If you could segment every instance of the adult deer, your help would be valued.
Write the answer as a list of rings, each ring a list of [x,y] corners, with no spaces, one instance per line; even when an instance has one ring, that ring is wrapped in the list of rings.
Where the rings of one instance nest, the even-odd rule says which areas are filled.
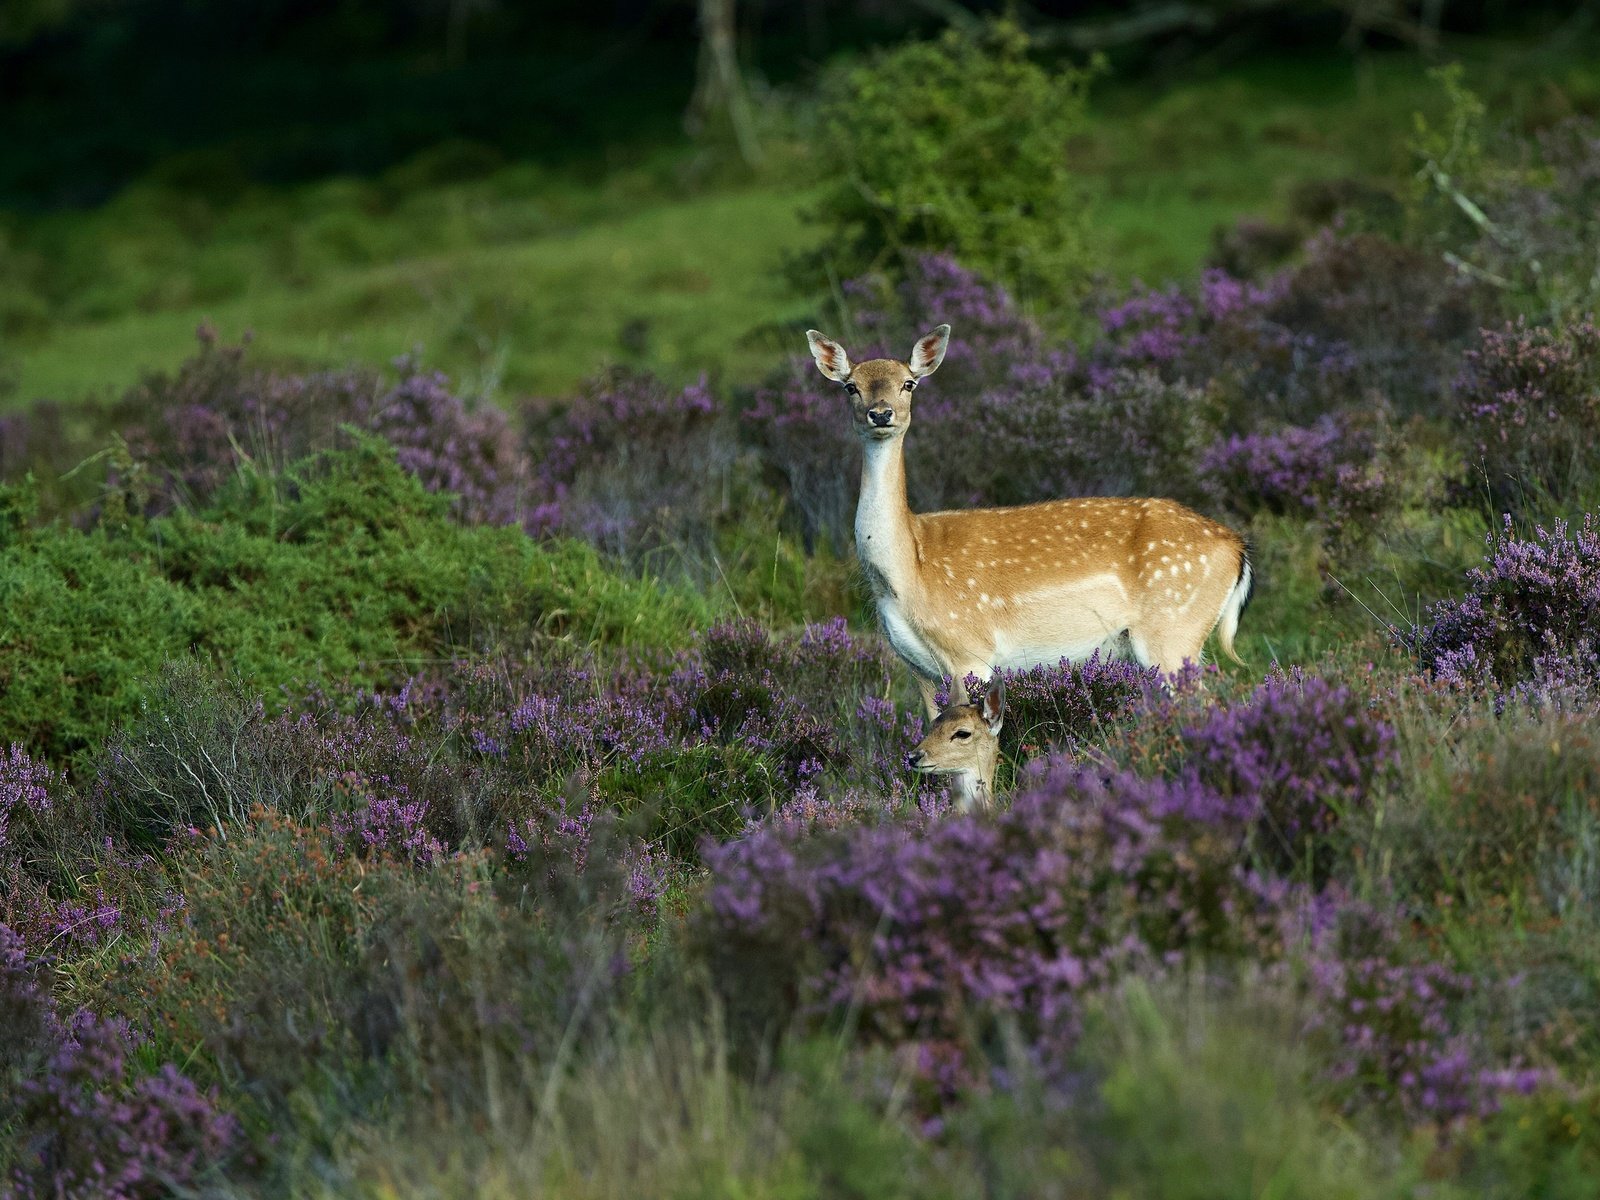
[[[1173,672],[1187,660],[1195,662],[1214,628],[1223,652],[1238,663],[1233,644],[1239,618],[1252,593],[1252,569],[1240,535],[1171,500],[1078,497],[1015,507],[915,514],[907,504],[904,454],[913,390],[943,362],[951,327],[942,325],[916,342],[908,362],[881,358],[853,365],[843,347],[816,330],[807,331],[811,352],[822,375],[844,386],[865,455],[855,528],[857,555],[869,582],[887,640],[915,674],[930,717],[938,712],[933,696],[942,678],[989,677],[996,669],[1083,660],[1096,650]]]
[[[959,691],[933,721],[927,734],[910,753],[906,763],[917,773],[950,776],[952,798],[960,811],[992,807],[995,775],[999,759],[998,737],[1004,719],[1004,682],[1002,674],[996,670],[979,701],[958,702],[959,694],[966,689],[963,680],[952,683]]]

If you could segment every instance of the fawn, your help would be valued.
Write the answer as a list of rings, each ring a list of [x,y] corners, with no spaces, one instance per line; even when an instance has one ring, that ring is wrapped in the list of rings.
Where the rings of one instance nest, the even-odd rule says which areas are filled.
[[[942,324],[915,343],[909,361],[879,359],[852,365],[844,348],[816,330],[808,331],[811,353],[822,375],[843,385],[865,454],[855,528],[856,546],[887,640],[916,677],[929,716],[938,713],[933,694],[944,678],[989,677],[994,670],[1085,659],[1098,650],[1170,672],[1199,657],[1214,628],[1222,651],[1239,663],[1233,644],[1239,619],[1254,587],[1245,541],[1230,529],[1168,499],[1068,498],[1016,507],[913,514],[907,502],[904,450],[914,388],[943,361],[951,328]]]
[[[995,775],[999,757],[998,735],[1004,719],[1004,682],[1001,673],[995,670],[979,702],[959,703],[966,686],[963,680],[954,681],[951,702],[935,718],[928,732],[908,756],[907,765],[920,773],[952,776],[952,795],[959,810],[992,807]]]

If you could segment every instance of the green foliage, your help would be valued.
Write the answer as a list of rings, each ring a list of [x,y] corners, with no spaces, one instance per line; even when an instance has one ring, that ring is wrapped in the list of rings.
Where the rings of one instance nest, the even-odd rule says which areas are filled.
[[[638,765],[610,770],[596,782],[601,795],[625,814],[642,814],[645,819],[638,831],[653,845],[660,845],[677,859],[695,861],[699,842],[706,836],[725,841],[746,827],[749,809],[768,810],[789,794],[789,784],[778,762],[739,743],[713,743],[655,752]]]
[[[1369,1198],[1385,1194],[1371,1149],[1320,1112],[1305,1087],[1306,1069],[1292,1012],[1245,988],[1243,997],[1225,1000],[1195,985],[1187,996],[1179,988],[1164,996],[1135,984],[1100,1007],[1087,1038],[1087,1057],[1099,1067],[1103,1105],[1099,1120],[1089,1117],[1086,1141],[1113,1194],[1160,1195],[1176,1200],[1253,1196]]]
[[[646,368],[678,381],[724,365],[757,379],[786,343],[773,331],[739,343],[750,328],[802,321],[805,309],[772,268],[773,247],[799,244],[805,191],[777,185],[683,196],[679,188],[632,177],[597,186],[515,165],[482,179],[441,183],[329,182],[206,200],[176,189],[141,183],[103,208],[0,222],[0,365],[15,373],[20,399],[71,399],[91,390],[130,385],[146,370],[174,368],[192,351],[195,326],[210,321],[231,338],[251,329],[283,357],[320,363],[381,362],[416,344],[474,394],[558,396],[609,362]]]
[[[1351,837],[1366,864],[1382,871],[1382,885],[1418,907],[1459,908],[1479,914],[1510,911],[1531,918],[1593,919],[1596,882],[1600,877],[1600,747],[1586,720],[1514,706],[1499,715],[1487,710],[1461,713],[1455,705],[1437,707],[1413,694],[1398,710],[1403,778],[1373,814],[1357,814]]]
[[[141,680],[155,673],[166,659],[182,655],[192,643],[199,605],[196,598],[150,565],[130,539],[100,528],[84,532],[57,526],[0,549],[0,609],[6,616],[0,627],[0,741],[18,741],[55,757],[89,748],[137,710]]]
[[[274,1138],[274,1127],[320,1092],[349,1115],[375,1110],[396,1096],[471,1096],[484,1086],[484,1072],[556,1046],[566,1023],[590,1015],[572,1008],[579,987],[572,976],[603,969],[606,951],[547,908],[536,913],[515,885],[501,889],[487,855],[464,855],[435,870],[418,870],[392,855],[339,855],[325,826],[260,812],[254,824],[224,840],[205,840],[173,855],[168,875],[187,899],[189,920],[162,941],[159,958],[130,964],[127,978],[108,985],[165,1042],[193,1055],[197,1069],[235,1086],[259,1137]],[[483,1020],[491,1001],[502,1016]]]
[[[833,79],[825,101],[816,158],[835,179],[815,208],[814,218],[830,226],[833,262],[851,274],[880,265],[901,250],[938,250],[953,253],[962,263],[1007,282],[1025,303],[1048,307],[1076,298],[1087,284],[1090,268],[1087,195],[1069,160],[1068,143],[1085,132],[1087,87],[1100,67],[1048,69],[1029,59],[1027,38],[1015,24],[998,21],[978,37],[951,31],[938,40],[899,46]]]
[[[1600,1092],[1591,1087],[1571,1094],[1555,1089],[1543,1090],[1530,1097],[1514,1099],[1473,1133],[1461,1155],[1463,1174],[1477,1185],[1473,1195],[1516,1197],[1520,1200],[1581,1200],[1593,1196],[1600,1173]]]
[[[587,546],[574,542],[536,543],[514,529],[461,526],[448,516],[448,498],[427,493],[380,442],[303,461],[277,477],[245,475],[202,511],[81,531],[63,523],[45,527],[0,547],[0,606],[8,617],[0,631],[0,742],[17,740],[57,758],[82,752],[137,715],[145,686],[165,662],[195,651],[250,681],[269,701],[316,683],[344,682],[368,689],[404,677],[425,661],[494,640],[539,634],[620,647],[664,648],[682,645],[717,616],[715,606],[694,592],[616,574]]]
[[[1500,290],[1511,306],[1541,319],[1566,320],[1592,311],[1600,291],[1592,247],[1600,227],[1595,214],[1600,192],[1595,121],[1590,117],[1567,115],[1565,120],[1529,121],[1533,128],[1490,120],[1490,105],[1468,85],[1459,64],[1429,72],[1443,94],[1445,116],[1437,123],[1417,115],[1409,148],[1417,168],[1407,210],[1412,239],[1440,252],[1458,270]]]

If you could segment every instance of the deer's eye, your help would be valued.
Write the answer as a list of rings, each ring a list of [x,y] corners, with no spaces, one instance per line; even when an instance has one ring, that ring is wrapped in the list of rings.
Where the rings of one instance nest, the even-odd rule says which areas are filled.
[[[952,740],[962,740],[969,739],[972,735],[971,730],[961,729],[952,734]]]
[[[853,396],[860,394],[857,386],[852,383],[847,383],[844,385],[846,393]]]
[[[913,380],[906,380],[903,385],[903,391],[908,392],[914,391],[917,382]]]

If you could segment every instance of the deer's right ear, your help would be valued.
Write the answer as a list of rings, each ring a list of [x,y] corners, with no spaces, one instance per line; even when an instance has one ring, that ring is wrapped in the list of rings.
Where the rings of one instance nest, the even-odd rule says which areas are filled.
[[[951,328],[948,324],[941,324],[916,342],[908,365],[913,376],[921,378],[934,372],[941,363],[947,349]]]
[[[807,335],[812,355],[820,372],[826,377],[834,381],[843,383],[848,380],[852,370],[847,354],[843,347],[817,330],[808,330]]]
[[[981,701],[981,714],[992,736],[998,736],[1004,720],[1004,679],[999,669],[994,669]]]

